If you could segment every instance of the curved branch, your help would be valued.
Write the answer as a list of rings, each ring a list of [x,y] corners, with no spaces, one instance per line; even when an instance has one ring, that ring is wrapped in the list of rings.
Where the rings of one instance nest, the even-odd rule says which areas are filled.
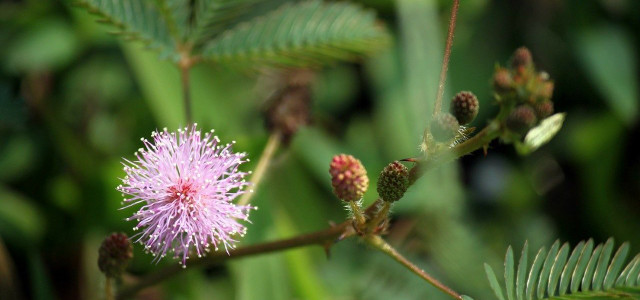
[[[439,289],[454,299],[461,300],[462,296],[437,280],[423,270],[418,267],[398,252],[390,245],[379,236],[373,235],[366,238],[367,243],[375,248],[391,257],[395,260],[426,281],[435,287]]]
[[[326,246],[331,244],[338,239],[349,237],[355,234],[350,220],[326,229],[307,234],[302,235],[287,239],[242,247],[228,251],[228,254],[224,252],[217,252],[206,257],[198,258],[189,261],[189,269],[213,265],[229,260],[253,255],[264,254],[277,251],[286,250],[309,245],[319,245]],[[183,271],[182,265],[173,264],[143,277],[135,283],[122,287],[118,293],[116,299],[122,300],[133,296],[142,289],[151,286],[171,277]]]
[[[464,142],[457,145],[451,148],[448,148],[433,154],[423,161],[418,161],[414,167],[410,171],[410,182],[412,184],[425,173],[430,170],[484,147],[488,145],[495,138],[499,137],[501,128],[499,122],[494,120],[489,123],[486,127],[475,135]]]
[[[237,204],[240,206],[248,205],[254,193],[267,170],[270,162],[272,158],[280,144],[282,138],[282,134],[278,131],[274,131],[270,136],[259,160],[255,170],[250,180],[253,185],[253,189],[251,192],[243,194],[239,200]]]

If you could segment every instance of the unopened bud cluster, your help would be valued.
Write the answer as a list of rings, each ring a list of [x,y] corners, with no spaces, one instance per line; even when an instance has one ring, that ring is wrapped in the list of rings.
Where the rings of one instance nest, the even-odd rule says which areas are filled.
[[[105,238],[99,249],[98,265],[100,270],[108,277],[114,278],[119,276],[123,273],[129,262],[133,257],[133,248],[131,243],[126,234],[122,233],[114,233]]]
[[[344,201],[359,201],[367,190],[369,185],[369,181],[366,170],[360,161],[351,155],[341,154],[333,157],[329,170],[332,180],[333,192],[338,198]]]
[[[493,79],[493,87],[498,103],[502,106],[502,110],[508,112],[503,119],[507,128],[511,132],[518,135],[523,135],[530,129],[536,125],[543,119],[553,114],[554,108],[551,98],[553,93],[554,83],[549,80],[547,72],[537,72],[530,52],[526,47],[521,47],[515,51],[511,60],[509,68],[502,67],[498,67],[495,71]]]

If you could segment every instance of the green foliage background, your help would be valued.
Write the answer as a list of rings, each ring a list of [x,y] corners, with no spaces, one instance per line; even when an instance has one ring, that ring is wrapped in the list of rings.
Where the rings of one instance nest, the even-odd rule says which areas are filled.
[[[480,126],[495,113],[488,84],[496,62],[504,63],[514,49],[522,45],[530,47],[539,68],[548,72],[556,84],[554,99],[556,110],[569,113],[564,127],[553,141],[528,157],[518,157],[512,148],[495,143],[485,158],[479,152],[424,176],[394,208],[393,226],[388,239],[410,258],[459,291],[479,299],[494,299],[482,269],[484,261],[499,270],[506,246],[528,244],[535,250],[559,238],[575,244],[592,236],[598,243],[610,236],[631,242],[631,254],[640,252],[640,176],[638,111],[640,4],[636,1],[508,1],[464,0],[461,5],[445,100],[459,90],[471,90],[479,96],[482,108],[474,126]],[[111,231],[131,232],[131,225],[123,220],[133,212],[119,209],[121,197],[115,188],[122,174],[120,160],[140,147],[139,138],[158,128],[185,125],[178,71],[168,60],[158,60],[159,52],[146,51],[140,43],[124,42],[107,33],[111,29],[95,22],[96,18],[64,1],[0,1],[0,240],[0,262],[9,262],[11,273],[0,267],[0,279],[9,278],[24,299],[100,299],[104,282],[96,266],[97,250],[102,238]],[[253,202],[261,208],[254,213],[244,245],[325,228],[329,221],[342,221],[346,214],[331,192],[327,170],[332,155],[347,152],[363,160],[373,182],[386,162],[414,155],[433,106],[450,1],[419,0],[369,1],[360,3],[376,11],[395,37],[388,50],[356,63],[336,63],[320,70],[313,88],[314,124],[298,133],[288,148],[279,152],[267,178]],[[149,297],[173,299],[447,299],[440,293],[383,255],[351,240],[334,245],[329,261],[318,247],[248,258],[205,270],[188,272],[146,292]],[[268,137],[259,111],[266,97],[257,86],[256,70],[230,68],[215,64],[201,64],[192,70],[193,118],[204,128],[215,128],[223,141],[237,140],[236,149],[250,153],[252,169]],[[159,268],[137,247],[131,273],[143,274]],[[365,196],[366,204],[377,198],[374,187]]]

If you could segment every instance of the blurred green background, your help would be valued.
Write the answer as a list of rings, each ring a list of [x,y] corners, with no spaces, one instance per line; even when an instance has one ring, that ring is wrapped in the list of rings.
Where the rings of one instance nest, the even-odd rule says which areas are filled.
[[[531,49],[538,68],[547,71],[556,84],[554,98],[556,110],[569,113],[564,127],[553,141],[528,157],[518,157],[512,147],[494,143],[486,157],[478,152],[424,176],[394,208],[393,223],[388,239],[403,253],[455,289],[476,299],[493,299],[482,268],[483,261],[499,269],[508,244],[519,250],[526,239],[534,249],[559,239],[573,243],[592,237],[600,243],[610,236],[632,243],[632,253],[640,252],[640,128],[638,124],[640,31],[640,2],[632,0],[571,1],[541,0],[514,1],[462,0],[445,99],[462,90],[474,91],[482,105],[474,126],[482,126],[495,112],[489,82],[496,63],[506,63],[512,51],[523,44]],[[104,280],[97,268],[97,247],[108,232],[121,231],[131,234],[132,223],[124,221],[134,210],[119,210],[121,198],[115,188],[123,174],[119,160],[131,156],[153,129],[184,125],[178,70],[138,43],[121,42],[84,10],[62,1],[0,0],[0,281],[21,299],[102,299]],[[340,202],[332,195],[327,168],[332,155],[349,152],[362,160],[374,183],[380,170],[391,160],[416,156],[422,132],[428,120],[436,90],[450,1],[418,0],[362,1],[362,5],[376,10],[395,35],[393,47],[360,63],[338,64],[320,70],[313,85],[313,124],[299,132],[287,147],[278,152],[267,177],[252,202],[261,208],[253,213],[248,235],[241,243],[251,244],[326,228],[329,221],[340,222],[347,216]],[[388,258],[351,239],[333,246],[329,261],[320,246],[249,258],[202,270],[191,270],[143,293],[139,299],[447,299],[444,295]],[[259,87],[260,75],[221,66],[201,65],[191,71],[195,119],[202,128],[215,128],[223,141],[237,140],[237,150],[249,152],[252,162],[243,168],[252,170],[268,137],[261,112],[266,96]],[[137,276],[175,262],[166,260],[155,266],[137,245],[130,272]],[[373,185],[364,200],[370,204],[377,196]]]

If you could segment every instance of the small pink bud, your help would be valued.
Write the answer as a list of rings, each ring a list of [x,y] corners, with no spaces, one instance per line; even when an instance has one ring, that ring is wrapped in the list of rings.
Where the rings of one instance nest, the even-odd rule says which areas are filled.
[[[367,175],[366,170],[358,159],[350,155],[341,154],[333,157],[330,167],[329,172],[332,178],[333,193],[339,198],[344,201],[356,201],[361,199],[368,188],[369,182]]]

